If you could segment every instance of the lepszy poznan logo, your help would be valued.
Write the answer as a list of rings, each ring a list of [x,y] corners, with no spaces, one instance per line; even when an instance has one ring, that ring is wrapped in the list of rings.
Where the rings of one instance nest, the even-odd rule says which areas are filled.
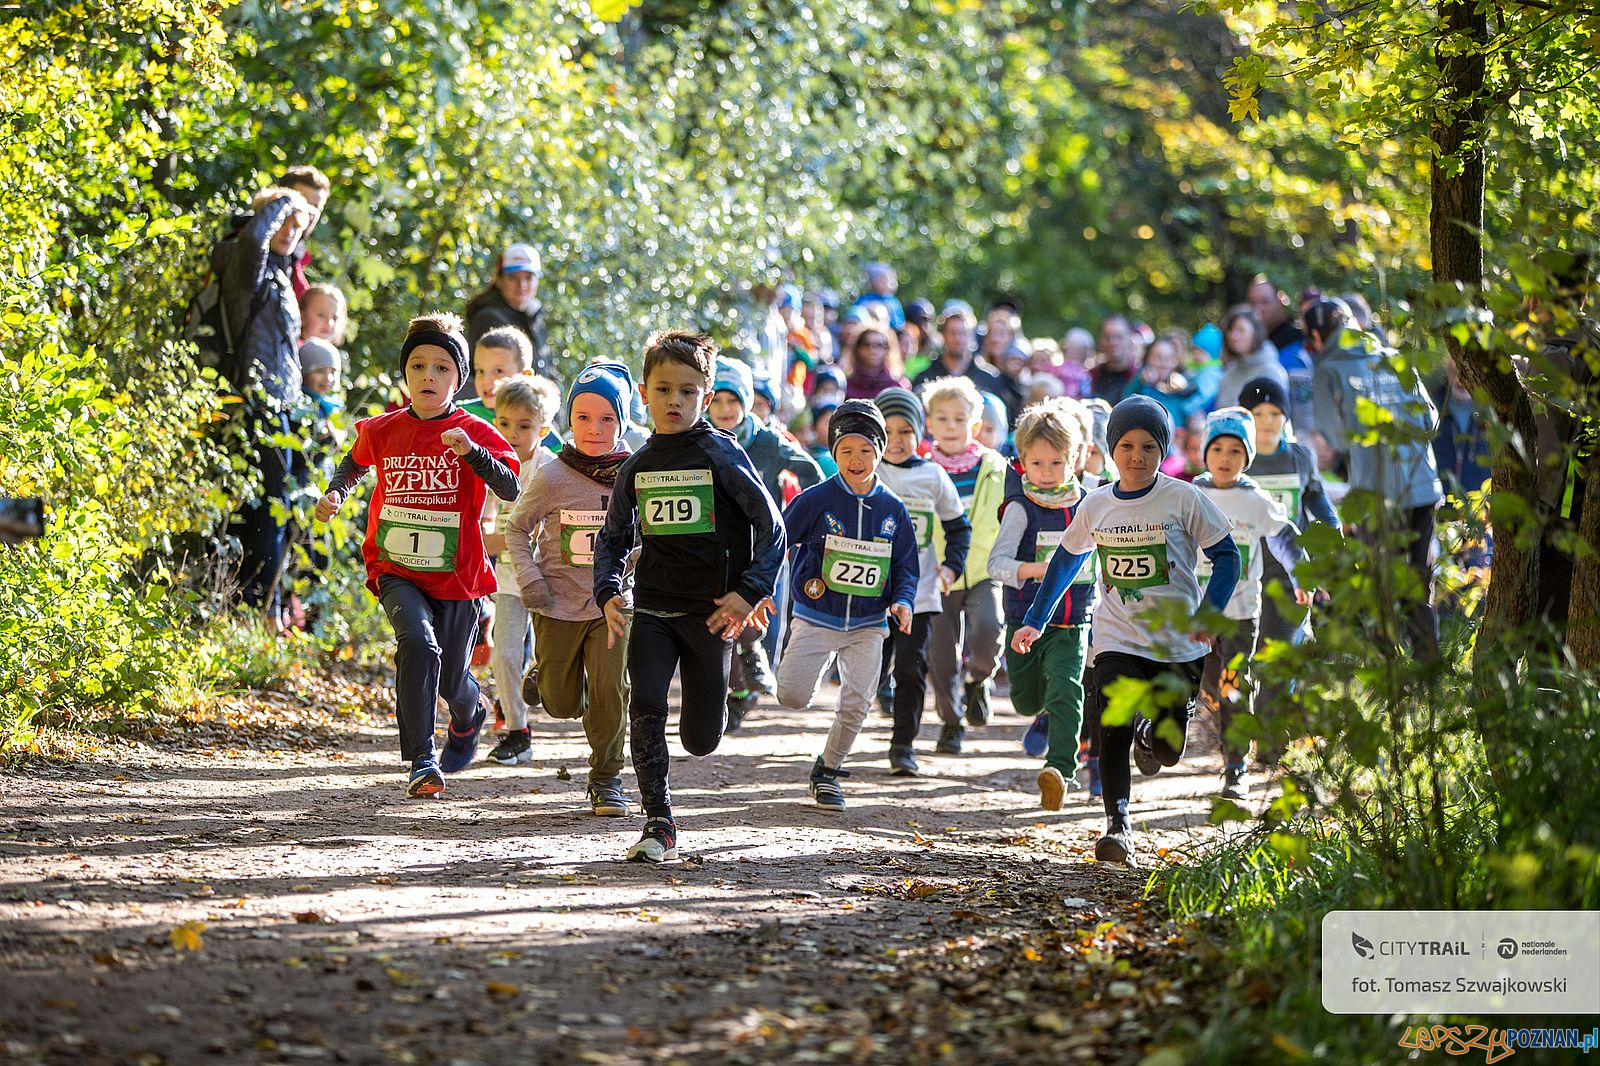
[[[1358,933],[1352,931],[1352,946],[1357,955],[1364,959],[1368,959],[1373,957],[1375,950],[1373,943]]]

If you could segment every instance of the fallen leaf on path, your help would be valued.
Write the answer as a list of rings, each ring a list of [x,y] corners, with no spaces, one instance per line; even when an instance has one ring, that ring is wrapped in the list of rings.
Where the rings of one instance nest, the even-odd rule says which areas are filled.
[[[194,952],[203,949],[202,934],[207,927],[206,923],[198,921],[190,921],[178,926],[169,932],[169,939],[174,950]]]
[[[487,981],[484,989],[489,995],[502,998],[512,998],[520,995],[522,990],[519,985],[497,981]]]
[[[299,924],[332,924],[333,919],[315,910],[309,910],[300,912],[292,912],[293,919]]]

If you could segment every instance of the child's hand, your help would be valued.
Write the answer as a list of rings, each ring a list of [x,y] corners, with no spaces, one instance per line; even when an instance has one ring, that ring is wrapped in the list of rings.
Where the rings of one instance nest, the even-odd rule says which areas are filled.
[[[910,634],[912,626],[912,609],[903,603],[895,603],[889,609],[888,614],[894,618],[901,632]]]
[[[508,548],[506,535],[495,533],[484,534],[483,541],[485,552],[491,555],[496,555],[506,552]]]
[[[1313,596],[1312,591],[1304,588],[1297,588],[1294,594],[1297,605],[1304,607],[1310,606]]]
[[[941,594],[947,593],[958,577],[954,571],[941,563],[938,568],[938,577]]]
[[[316,522],[327,523],[340,508],[343,501],[342,497],[330,492],[317,501],[314,516]]]
[[[776,605],[773,599],[769,597],[758,603],[746,622],[747,626],[755,628],[758,632],[765,634],[771,619],[776,611]]]
[[[1021,580],[1037,580],[1042,579],[1048,568],[1048,563],[1034,562],[1019,564],[1017,571],[1017,577]]]
[[[626,615],[622,605],[620,597],[614,597],[607,601],[603,609],[603,614],[607,629],[607,648],[611,649],[616,647],[617,642],[625,638],[626,634]]]
[[[473,443],[467,434],[461,428],[452,428],[441,433],[440,438],[441,443],[453,450],[458,457],[465,457],[472,448]]]
[[[531,585],[523,586],[520,590],[520,598],[524,607],[530,611],[539,612],[549,606],[552,598],[547,582],[539,581]]]
[[[745,600],[735,592],[730,592],[715,600],[717,607],[708,618],[707,623],[708,630],[719,635],[723,640],[734,639],[738,637],[755,612]]]
[[[1032,646],[1042,633],[1033,627],[1024,625],[1018,628],[1011,639],[1011,648],[1020,654],[1026,654],[1030,652]]]
[[[1215,648],[1216,635],[1201,628],[1199,619],[1191,619],[1192,627],[1188,635],[1191,639],[1203,644],[1209,648]]]

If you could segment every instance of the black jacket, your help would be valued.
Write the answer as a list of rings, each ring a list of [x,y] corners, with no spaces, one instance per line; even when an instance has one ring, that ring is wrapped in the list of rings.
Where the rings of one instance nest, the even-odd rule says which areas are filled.
[[[467,337],[470,349],[475,349],[478,342],[485,333],[500,326],[514,326],[528,336],[533,350],[532,370],[535,374],[553,378],[544,307],[541,303],[529,314],[509,305],[497,288],[491,288],[474,297],[467,305]]]
[[[243,391],[258,385],[265,392],[268,403],[284,411],[300,403],[303,395],[297,346],[301,327],[299,310],[290,279],[290,257],[271,252],[270,243],[293,209],[289,197],[281,197],[264,206],[233,236],[220,243],[212,252],[212,267],[220,289],[223,312],[234,340],[233,365],[221,369],[231,385]]]

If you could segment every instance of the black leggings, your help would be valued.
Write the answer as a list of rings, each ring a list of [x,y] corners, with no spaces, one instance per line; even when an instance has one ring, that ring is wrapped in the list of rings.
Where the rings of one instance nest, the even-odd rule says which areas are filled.
[[[911,633],[903,633],[892,623],[885,644],[879,683],[880,691],[886,686],[891,670],[894,678],[893,727],[890,744],[894,746],[910,746],[918,735],[924,712],[927,686],[928,654],[932,621],[939,612],[914,613]]]
[[[630,748],[646,816],[666,818],[672,817],[668,777],[669,753],[666,738],[669,690],[674,673],[680,674],[682,697],[679,722],[679,737],[688,754],[706,756],[718,747],[726,725],[726,707],[732,643],[708,631],[706,616],[692,615],[662,617],[635,610],[628,647]]]
[[[1105,690],[1118,678],[1127,677],[1150,682],[1169,674],[1179,679],[1181,686],[1177,695],[1164,688],[1153,687],[1144,702],[1156,710],[1153,749],[1164,764],[1171,765],[1182,755],[1189,721],[1199,690],[1205,659],[1188,662],[1168,663],[1120,652],[1104,652],[1097,655],[1093,668],[1093,688],[1102,694],[1102,708],[1110,704]],[[1101,722],[1101,772],[1104,810],[1108,817],[1126,820],[1131,789],[1130,755],[1134,732],[1134,721],[1115,726]],[[1181,741],[1175,746],[1161,735],[1163,723],[1168,721],[1176,726]]]

